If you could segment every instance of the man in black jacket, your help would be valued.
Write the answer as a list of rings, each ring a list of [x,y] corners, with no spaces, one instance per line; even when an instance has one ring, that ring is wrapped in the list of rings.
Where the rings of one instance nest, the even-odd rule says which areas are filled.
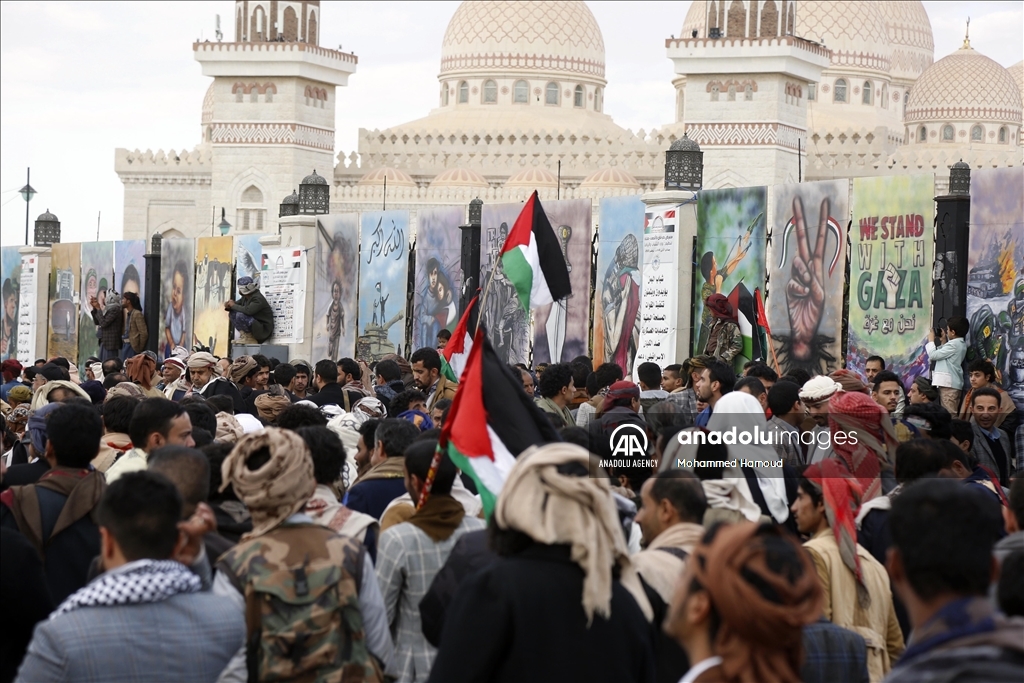
[[[273,312],[269,303],[259,289],[259,284],[250,277],[246,276],[238,279],[237,286],[242,298],[238,301],[230,300],[225,302],[224,307],[229,313],[233,326],[240,331],[249,333],[261,344],[272,336],[274,327]]]

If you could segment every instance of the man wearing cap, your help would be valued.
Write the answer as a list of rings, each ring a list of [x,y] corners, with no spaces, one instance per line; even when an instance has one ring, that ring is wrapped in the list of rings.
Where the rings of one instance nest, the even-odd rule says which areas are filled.
[[[814,377],[802,386],[799,396],[806,412],[814,422],[815,426],[811,431],[814,437],[814,444],[811,448],[807,462],[812,464],[834,456],[831,446],[831,434],[828,421],[829,405],[829,399],[834,395],[842,391],[842,385],[831,377],[822,375]]]
[[[231,397],[236,414],[246,412],[247,408],[238,390],[233,383],[217,374],[217,359],[211,354],[207,352],[198,352],[191,355],[188,360],[187,365],[193,388],[205,398],[216,395],[226,395]]]
[[[246,276],[238,279],[237,286],[242,298],[238,301],[230,300],[225,302],[224,307],[229,313],[233,326],[240,331],[251,334],[258,343],[263,343],[272,336],[274,327],[273,312],[269,303],[259,289],[259,284],[250,277]]]
[[[929,379],[922,376],[918,376],[911,385],[908,396],[910,404],[930,403],[937,402],[940,396],[939,389],[935,387]]]

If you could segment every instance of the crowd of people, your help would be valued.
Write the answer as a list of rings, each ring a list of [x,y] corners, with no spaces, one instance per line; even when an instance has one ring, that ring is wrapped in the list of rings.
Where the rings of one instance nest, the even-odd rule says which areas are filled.
[[[501,372],[534,401],[536,420],[549,420],[561,438],[522,451],[486,511],[477,486],[438,446],[458,419],[459,385],[445,375],[442,352],[450,334],[404,358],[393,354],[369,364],[352,358],[280,361],[259,355],[225,358],[177,347],[162,361],[150,352],[87,359],[80,370],[62,357],[1,364],[0,602],[7,617],[0,681],[619,681],[892,682],[1024,680],[1024,434],[1018,413],[986,359],[964,364],[966,321],[955,317],[928,349],[936,364],[930,378],[901,378],[878,356],[869,357],[863,374],[844,369],[825,375],[794,369],[782,376],[765,362],[749,363],[738,376],[731,363],[734,333],[723,325],[710,352],[663,367],[646,361],[632,371],[582,356],[569,363],[506,366]],[[613,437],[630,424],[646,438],[646,452],[621,454]],[[755,438],[709,438],[734,431]]]

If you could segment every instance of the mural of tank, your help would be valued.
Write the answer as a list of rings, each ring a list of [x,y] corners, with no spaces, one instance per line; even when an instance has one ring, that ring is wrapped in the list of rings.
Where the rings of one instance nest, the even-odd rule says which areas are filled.
[[[404,318],[404,313],[399,312],[384,325],[379,325],[375,321],[365,325],[363,334],[357,338],[356,349],[358,359],[370,363],[380,360],[385,355],[396,353],[401,354],[401,346],[396,350],[394,343],[388,339],[388,330],[396,323]]]
[[[970,268],[967,286],[968,294],[981,298],[990,298],[1004,295],[1002,282],[1000,276],[1000,265],[994,261]]]

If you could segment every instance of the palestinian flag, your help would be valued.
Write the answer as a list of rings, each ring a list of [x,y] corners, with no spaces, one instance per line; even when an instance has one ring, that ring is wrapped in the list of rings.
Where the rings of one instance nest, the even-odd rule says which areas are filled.
[[[453,332],[450,339],[441,353],[442,373],[447,379],[453,382],[459,382],[473,346],[473,331],[477,329],[478,301],[479,296],[474,296]]]
[[[541,205],[536,191],[534,191],[516,220],[501,250],[501,258],[504,274],[515,287],[520,301],[528,311],[564,298],[572,294],[568,270],[559,242]]]
[[[498,495],[517,457],[530,446],[562,440],[546,416],[523,390],[521,379],[514,377],[492,348],[482,328],[476,331],[461,380],[439,440],[439,451],[447,452],[454,464],[475,481],[486,515],[490,518]]]

